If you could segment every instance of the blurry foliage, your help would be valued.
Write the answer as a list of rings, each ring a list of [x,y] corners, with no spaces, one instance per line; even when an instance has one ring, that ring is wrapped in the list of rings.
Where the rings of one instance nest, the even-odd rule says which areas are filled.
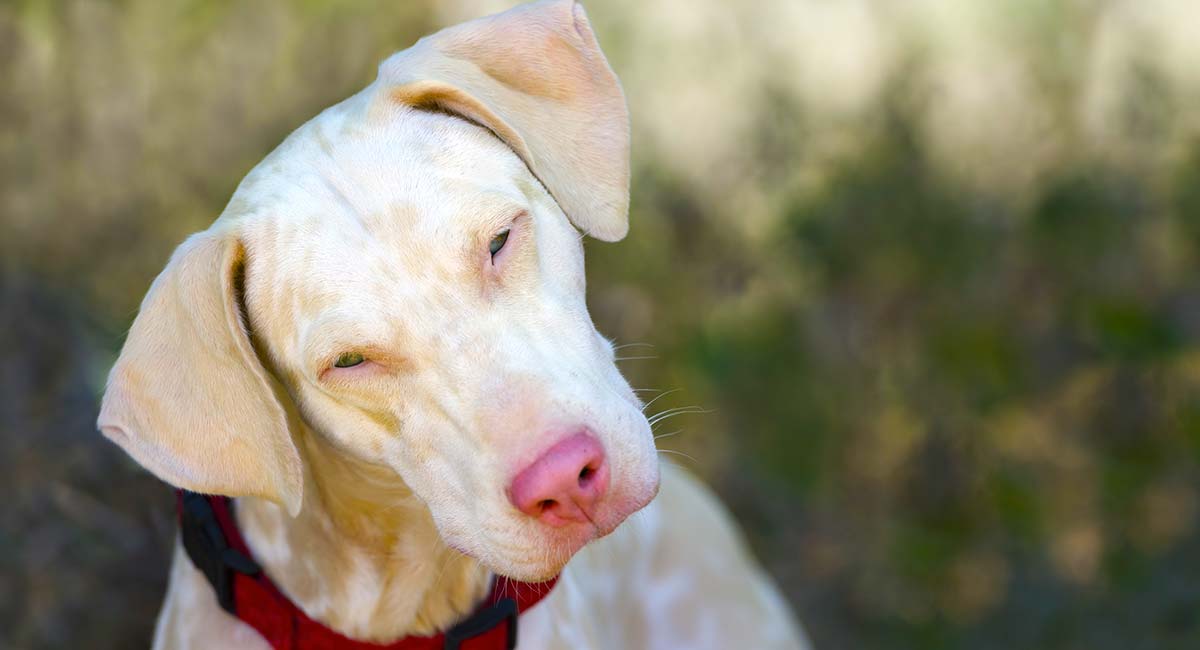
[[[741,520],[755,549],[791,599],[818,648],[1193,648],[1200,644],[1200,343],[1200,54],[1194,34],[1200,11],[1189,2],[936,2],[875,5],[858,2],[766,2],[739,9],[709,0],[612,1],[588,8],[629,96],[636,134],[631,236],[618,246],[588,242],[590,299],[599,328],[621,344],[622,368],[647,399],[672,388],[650,411],[695,404],[712,412],[677,415],[657,425],[665,461],[692,467],[711,479]],[[377,60],[436,26],[482,13],[479,3],[21,2],[0,7],[0,68],[10,81],[0,99],[0,188],[4,365],[0,487],[16,497],[0,518],[0,589],[0,647],[129,647],[144,643],[165,578],[170,497],[90,429],[102,377],[141,296],[175,244],[214,218],[242,175],[292,127],[371,80]]]

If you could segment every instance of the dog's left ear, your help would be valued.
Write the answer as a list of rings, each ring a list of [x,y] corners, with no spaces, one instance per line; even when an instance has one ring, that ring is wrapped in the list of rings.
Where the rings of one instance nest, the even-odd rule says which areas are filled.
[[[290,434],[285,413],[251,344],[241,302],[241,283],[245,253],[239,238],[217,225],[184,241],[149,290],[108,379],[98,420],[99,429],[151,472],[175,486],[202,493],[263,497],[284,506],[293,517],[302,505],[303,481],[301,461]]]
[[[454,26],[420,40],[416,45],[387,59],[380,67],[379,81],[392,99],[407,105],[451,112],[489,128],[521,157],[579,229],[601,240],[617,241],[628,232],[630,122],[623,92],[597,43],[583,8],[573,0],[547,0],[519,6],[503,13]]]

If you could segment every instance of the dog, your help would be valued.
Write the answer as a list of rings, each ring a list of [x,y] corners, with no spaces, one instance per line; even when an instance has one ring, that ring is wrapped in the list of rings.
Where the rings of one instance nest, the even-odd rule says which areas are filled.
[[[160,479],[191,493],[235,498],[220,532],[193,522],[177,542],[165,601],[156,626],[155,649],[241,649],[346,647],[446,639],[446,647],[471,647],[473,631],[459,629],[502,580],[514,581],[517,602],[541,585],[540,602],[519,611],[520,648],[803,648],[808,644],[779,593],[750,556],[729,517],[711,494],[684,471],[660,464],[642,404],[615,366],[613,345],[595,330],[586,308],[582,237],[616,242],[627,233],[630,134],[626,102],[581,6],[570,0],[547,0],[445,29],[384,60],[374,83],[300,127],[246,176],[213,226],[182,243],[149,290],[109,377],[98,421],[99,430]],[[296,612],[284,635],[315,625],[333,644],[273,639],[242,608],[249,580],[270,581],[273,597]],[[221,530],[244,539],[245,553],[230,561]],[[215,548],[214,570],[199,547]],[[507,620],[505,648],[519,628]]]

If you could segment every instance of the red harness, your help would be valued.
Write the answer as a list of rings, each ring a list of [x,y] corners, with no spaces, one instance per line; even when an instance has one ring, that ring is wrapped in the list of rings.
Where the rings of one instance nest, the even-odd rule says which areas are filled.
[[[557,578],[541,583],[525,583],[497,577],[491,590],[474,615],[443,633],[428,637],[409,636],[386,645],[353,640],[310,618],[278,589],[255,562],[236,525],[228,497],[203,495],[179,490],[177,501],[184,547],[194,564],[212,584],[222,608],[258,631],[277,650],[512,650],[516,644],[518,614],[537,604],[555,585]]]

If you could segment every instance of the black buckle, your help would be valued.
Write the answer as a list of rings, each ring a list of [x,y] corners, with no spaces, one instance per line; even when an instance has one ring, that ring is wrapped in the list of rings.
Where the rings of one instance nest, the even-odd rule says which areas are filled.
[[[184,548],[193,563],[206,577],[213,587],[222,608],[236,616],[233,589],[233,571],[253,576],[261,571],[260,567],[251,559],[229,546],[206,495],[182,491],[180,523]]]
[[[510,598],[505,598],[500,600],[493,605],[478,612],[456,625],[445,633],[444,650],[460,650],[462,643],[470,639],[481,635],[493,629],[501,623],[507,622],[507,636],[506,649],[511,650],[516,649],[517,635],[518,610],[516,601]]]

